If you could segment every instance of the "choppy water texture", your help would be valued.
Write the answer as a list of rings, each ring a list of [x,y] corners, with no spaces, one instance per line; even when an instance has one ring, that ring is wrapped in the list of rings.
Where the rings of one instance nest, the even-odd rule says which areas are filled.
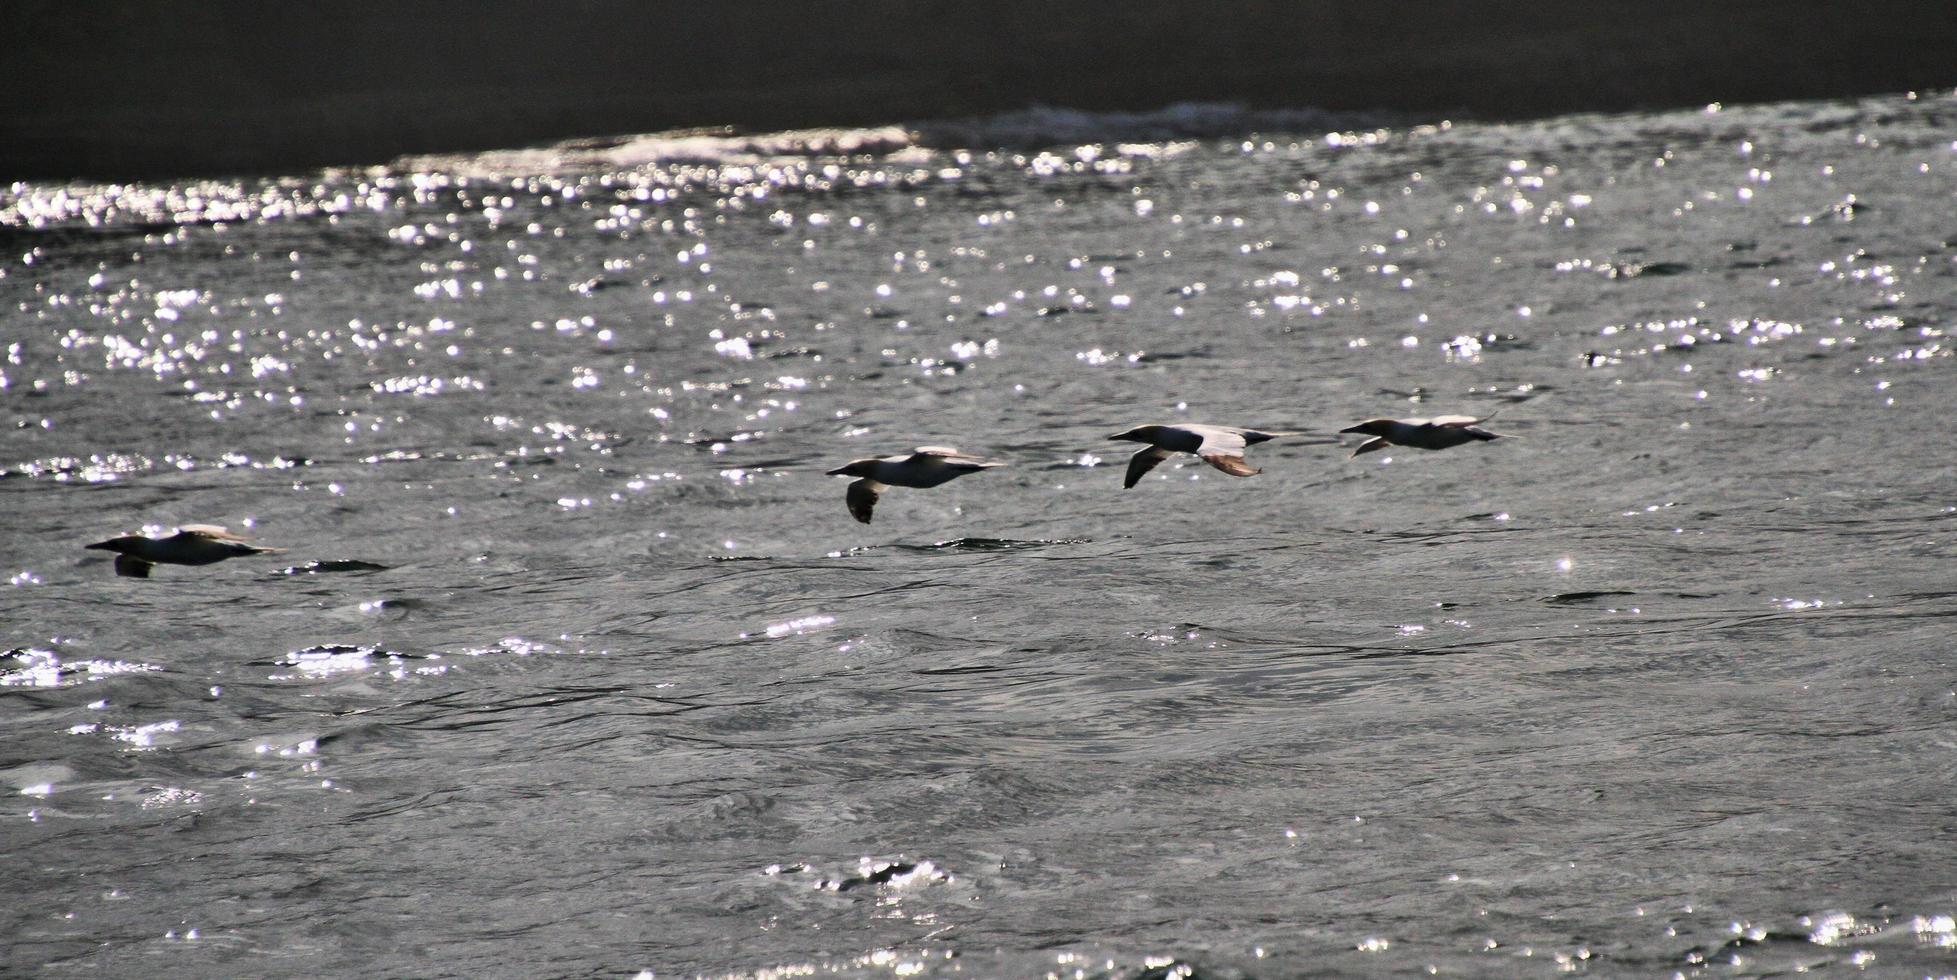
[[[929,140],[901,131],[760,140],[637,140],[268,180],[153,186],[15,186],[4,203],[0,592],[0,880],[5,972],[56,975],[844,975],[849,976],[1758,975],[1824,967],[1891,977],[1957,973],[1954,690],[1957,240],[1957,100],[1940,95],[1537,122],[1173,136],[1144,120],[1106,120],[1104,137],[1037,149],[1026,119]],[[1124,492],[1119,427],[1178,419],[1307,431],[1251,450],[1254,479],[1171,463]],[[122,580],[85,543],[139,526],[221,522],[288,552]],[[859,526],[825,468],[922,444],[949,444],[1012,464],[928,492],[897,489]],[[1348,459],[1335,430],[1372,415],[1493,414],[1500,442]]]

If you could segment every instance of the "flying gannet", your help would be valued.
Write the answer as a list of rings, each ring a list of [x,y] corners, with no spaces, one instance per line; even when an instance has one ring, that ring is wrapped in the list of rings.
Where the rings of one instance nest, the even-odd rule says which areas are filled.
[[[1269,432],[1235,427],[1194,424],[1141,425],[1113,435],[1110,439],[1147,443],[1150,447],[1133,454],[1127,468],[1124,488],[1132,488],[1147,472],[1176,453],[1191,453],[1223,472],[1238,477],[1254,476],[1262,471],[1244,462],[1243,455],[1247,446],[1279,437],[1298,434],[1290,432]]]
[[[235,557],[278,552],[284,549],[258,546],[220,526],[206,525],[182,525],[175,534],[159,539],[137,534],[125,535],[87,545],[86,549],[116,552],[115,571],[120,576],[147,578],[154,564],[207,565]]]
[[[1430,419],[1419,418],[1403,419],[1374,419],[1343,429],[1341,433],[1362,434],[1375,437],[1362,444],[1352,453],[1352,457],[1396,445],[1427,450],[1440,450],[1475,441],[1488,441],[1503,437],[1478,427],[1486,419],[1467,416],[1440,416]]]
[[[982,460],[948,447],[927,446],[917,448],[912,454],[855,460],[827,473],[832,476],[850,476],[859,478],[847,487],[846,502],[849,511],[857,521],[867,524],[871,522],[873,510],[881,492],[891,486],[921,489],[935,487],[961,476],[1006,464]]]

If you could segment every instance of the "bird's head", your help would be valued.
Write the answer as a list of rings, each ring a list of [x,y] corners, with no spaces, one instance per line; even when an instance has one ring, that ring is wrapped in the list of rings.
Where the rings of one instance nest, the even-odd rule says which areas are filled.
[[[1112,440],[1153,443],[1162,426],[1153,424],[1137,426],[1107,437]]]
[[[84,549],[93,550],[103,550],[121,554],[133,554],[150,539],[136,535],[125,535],[107,540],[86,545]]]
[[[1374,419],[1359,423],[1353,426],[1340,430],[1341,434],[1361,434],[1375,436],[1383,435],[1390,430],[1394,420],[1386,419]]]
[[[865,477],[870,476],[877,459],[858,459],[850,462],[838,468],[828,471],[826,475],[836,476]]]

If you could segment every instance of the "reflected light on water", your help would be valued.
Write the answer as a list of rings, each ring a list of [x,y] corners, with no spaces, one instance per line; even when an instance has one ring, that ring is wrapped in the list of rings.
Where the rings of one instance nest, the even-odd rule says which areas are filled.
[[[28,648],[0,653],[0,687],[61,688],[123,675],[163,670],[160,666],[142,663],[86,659],[65,661],[54,651]]]
[[[270,680],[314,679],[368,670],[370,658],[380,653],[398,663],[398,655],[368,647],[358,647],[339,645],[329,645],[297,651],[278,661],[281,666],[297,667],[297,673],[285,673],[269,675]]]
[[[1803,916],[1799,922],[1809,930],[1808,937],[1810,942],[1821,945],[1834,945],[1854,938],[1873,934],[1880,931],[1880,926],[1858,922],[1855,916],[1843,911],[1831,911],[1815,916]]]
[[[824,614],[816,614],[770,625],[766,628],[765,633],[769,638],[778,638],[791,635],[799,635],[835,623],[836,617]]]
[[[1945,949],[1957,949],[1957,918],[1950,915],[1937,915],[1931,917],[1915,916],[1911,922],[1911,929],[1919,942]]]
[[[179,731],[182,723],[178,720],[173,719],[160,722],[114,729],[111,737],[129,744],[137,749],[145,750],[157,748],[157,737]]]

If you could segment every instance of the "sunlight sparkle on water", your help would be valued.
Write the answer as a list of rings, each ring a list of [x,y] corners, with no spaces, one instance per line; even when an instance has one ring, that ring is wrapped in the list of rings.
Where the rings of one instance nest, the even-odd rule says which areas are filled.
[[[1957,918],[1950,915],[1938,915],[1930,917],[1918,916],[1912,918],[1911,928],[1918,941],[1941,948],[1950,949],[1957,949]]]
[[[330,676],[367,670],[370,665],[370,657],[386,652],[370,647],[330,645],[296,651],[279,660],[279,665],[296,667],[299,672],[268,675],[268,680],[316,679]],[[384,654],[390,659],[399,660],[396,654]]]
[[[181,727],[181,721],[173,719],[154,723],[113,729],[112,738],[126,742],[138,749],[149,750],[157,747],[157,736],[177,732]]]
[[[765,632],[768,637],[774,638],[805,633],[811,630],[830,625],[836,622],[836,617],[824,614],[815,614],[767,626]]]

